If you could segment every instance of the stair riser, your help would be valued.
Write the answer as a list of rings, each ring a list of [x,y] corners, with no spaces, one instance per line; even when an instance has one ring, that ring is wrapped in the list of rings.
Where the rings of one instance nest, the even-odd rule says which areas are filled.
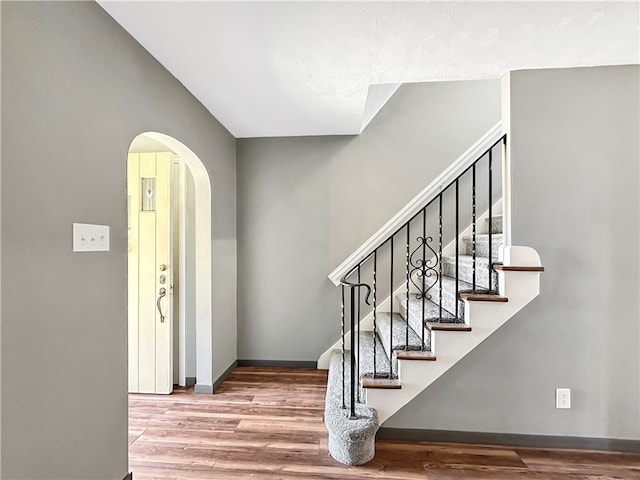
[[[501,214],[500,216],[496,216],[492,217],[491,222],[491,233],[494,234],[498,234],[503,232],[503,218]]]
[[[476,288],[483,289],[489,289],[489,276],[488,263],[485,258],[480,261],[478,261],[476,265]],[[469,284],[473,284],[473,269],[471,265],[465,264],[460,262],[458,268],[459,279]],[[443,275],[453,278],[455,278],[456,272],[456,267],[454,259],[445,258],[443,262]],[[495,276],[493,275],[495,281]]]
[[[376,377],[387,377],[389,372],[389,363],[387,351],[388,349],[388,344],[381,344],[376,347],[377,366],[379,366],[376,370]],[[357,371],[360,377],[367,376],[373,376],[374,371],[370,368],[364,368],[362,367]],[[397,375],[397,360],[394,358],[393,367],[394,376]],[[361,398],[364,398],[363,393],[365,390],[361,388]],[[356,365],[358,365],[358,359],[356,354]]]
[[[410,309],[411,311],[409,315],[407,315],[406,307],[403,301],[400,307],[400,313],[407,321],[412,329],[422,338],[421,328],[424,329],[424,337],[425,347],[429,351],[431,348],[430,337],[428,333],[428,330],[424,328],[424,322],[421,322],[422,311],[418,308],[418,312]],[[424,316],[428,316],[427,314]]]
[[[361,375],[370,375],[374,374],[374,351],[373,332],[362,332],[360,338],[360,347],[359,345],[360,358],[358,358],[358,342],[356,342],[356,361],[359,362],[358,373]],[[387,374],[389,371],[389,363],[385,348],[378,337],[376,337],[375,346],[375,374]]]
[[[405,348],[409,345],[409,349],[420,349],[422,345],[420,333],[420,323],[418,318],[416,322],[417,331],[407,323],[400,313],[396,312],[392,317],[387,314],[381,314],[377,323],[378,335],[387,357],[392,358],[393,372],[396,376],[398,371],[397,367],[398,363],[397,358],[393,354],[394,350]],[[391,318],[393,318],[393,323],[390,322]],[[391,329],[393,325],[393,336]]]
[[[378,353],[387,357],[388,358],[391,345],[389,341],[386,338],[381,340],[384,350],[379,352]],[[425,330],[424,338],[425,346],[425,350],[430,350],[430,340],[428,330]],[[397,358],[393,354],[392,359],[393,371],[395,377],[398,372],[398,363]],[[388,367],[384,369],[384,373],[388,372]],[[417,325],[419,320],[416,316],[416,323]],[[399,346],[395,344],[395,348],[399,348]],[[388,366],[388,359],[387,364]]]
[[[443,316],[445,319],[455,314],[456,304],[455,300],[456,296],[455,282],[448,281],[442,283],[442,300]],[[428,318],[437,318],[439,314],[440,298],[440,286],[437,282],[427,293],[430,297],[430,301],[435,305],[438,313],[432,316],[427,315]],[[406,319],[406,314],[405,297],[401,295],[396,297],[400,308],[400,312]],[[410,325],[415,329],[414,325],[418,328],[414,315],[410,315]],[[463,318],[463,304],[460,302],[459,311],[459,318]],[[469,289],[467,285],[460,284],[459,290]]]
[[[489,244],[488,237],[484,236],[480,236],[476,238],[476,257],[489,257]],[[497,262],[499,257],[499,250],[503,243],[501,235],[496,234],[496,236],[492,237],[492,249],[491,254],[493,262]],[[464,252],[468,255],[473,255],[473,242],[471,238],[464,238],[465,248]]]
[[[409,315],[407,321],[412,329],[422,338],[424,338],[425,349],[430,351],[430,337],[428,333],[428,330],[424,329],[424,322],[421,322],[420,315],[414,313]],[[404,314],[405,318],[407,318],[406,311]],[[403,306],[402,310],[406,310]]]
[[[442,283],[442,308],[454,315],[456,314],[456,291],[454,282]],[[431,301],[439,306],[440,303],[440,287],[437,285],[428,292],[432,295]],[[458,311],[458,318],[462,319],[464,312],[463,304],[460,303]]]

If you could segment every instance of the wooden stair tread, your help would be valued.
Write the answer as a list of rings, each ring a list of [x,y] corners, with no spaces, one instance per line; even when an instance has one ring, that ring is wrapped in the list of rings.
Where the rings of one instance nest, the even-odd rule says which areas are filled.
[[[395,350],[395,354],[398,359],[405,360],[412,360],[435,361],[437,357],[431,351],[411,350]]]
[[[491,294],[467,293],[460,293],[459,295],[460,299],[470,301],[496,302],[508,302],[508,298],[502,296]]]
[[[470,325],[463,323],[445,323],[447,322],[440,323],[436,323],[428,322],[427,324],[430,330],[437,331],[456,331],[467,332],[472,330]]]
[[[493,267],[494,270],[505,271],[531,272],[544,272],[544,267],[540,266],[506,266],[502,264],[494,264]]]
[[[388,379],[390,378],[382,378],[365,377],[361,378],[362,388],[392,389],[400,389],[401,385],[400,380],[396,378]]]

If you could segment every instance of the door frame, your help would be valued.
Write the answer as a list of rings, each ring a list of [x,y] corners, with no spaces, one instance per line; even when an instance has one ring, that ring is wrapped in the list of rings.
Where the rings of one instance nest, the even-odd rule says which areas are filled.
[[[186,213],[186,175],[187,175],[185,162],[177,155],[173,154],[171,162],[171,218],[173,228],[172,235],[173,242],[172,251],[174,255],[172,272],[174,327],[174,383],[183,387],[187,385],[187,365],[186,298]]]

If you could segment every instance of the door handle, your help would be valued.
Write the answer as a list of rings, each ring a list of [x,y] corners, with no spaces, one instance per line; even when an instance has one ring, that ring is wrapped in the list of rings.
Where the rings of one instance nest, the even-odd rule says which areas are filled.
[[[159,294],[156,305],[160,316],[161,323],[164,323],[165,317],[162,311],[161,304],[161,300],[165,295],[166,297],[166,288],[162,287],[161,287],[159,291]]]

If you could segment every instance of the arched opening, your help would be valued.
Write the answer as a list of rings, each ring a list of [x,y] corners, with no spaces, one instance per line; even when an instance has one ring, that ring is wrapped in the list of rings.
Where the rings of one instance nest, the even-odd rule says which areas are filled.
[[[211,185],[208,173],[199,158],[190,148],[171,136],[156,132],[144,132],[136,137],[131,143],[128,154],[142,154],[152,152],[169,152],[176,164],[184,165],[183,171],[189,185],[191,200],[184,202],[184,208],[189,210],[186,215],[189,225],[191,240],[189,253],[182,251],[176,266],[184,271],[188,269],[192,281],[185,285],[190,289],[187,293],[183,287],[179,293],[186,322],[191,322],[195,326],[194,345],[190,347],[195,349],[194,353],[195,373],[195,392],[200,393],[213,393],[212,364],[212,318],[211,287]],[[181,379],[185,377],[185,366],[183,362],[181,374]],[[158,299],[158,310],[161,311],[162,300]],[[185,228],[185,221],[180,228]],[[184,324],[179,328],[185,328]]]

